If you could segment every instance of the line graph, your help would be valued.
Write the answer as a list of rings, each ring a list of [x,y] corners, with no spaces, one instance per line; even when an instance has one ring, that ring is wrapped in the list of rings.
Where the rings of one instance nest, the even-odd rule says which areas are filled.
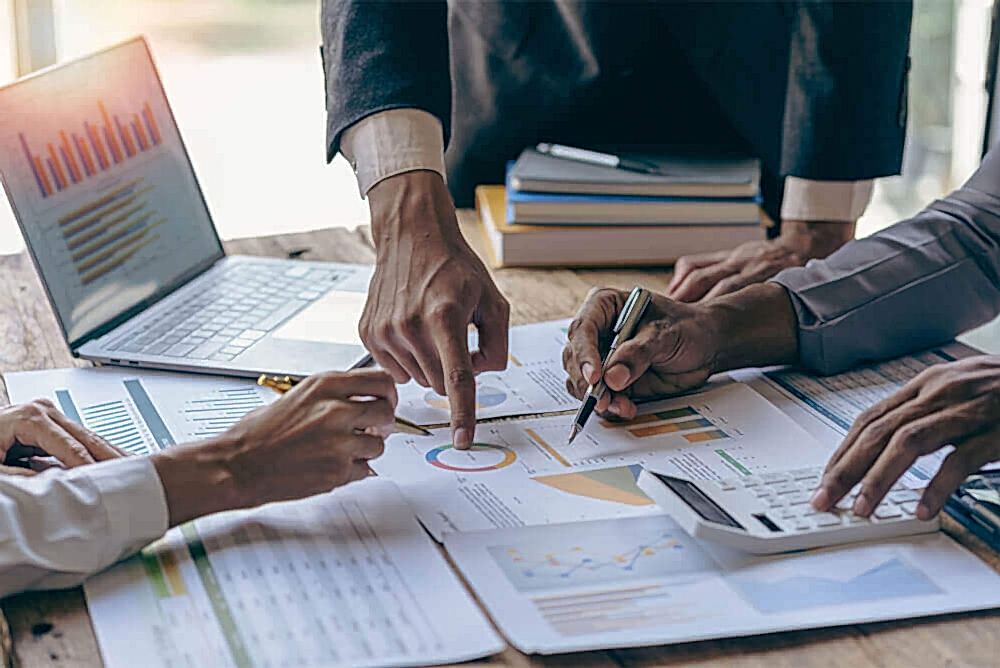
[[[511,582],[520,591],[528,591],[586,585],[604,585],[636,578],[642,579],[702,570],[703,559],[697,547],[692,549],[688,538],[672,528],[645,533],[642,537],[627,538],[627,543],[615,545],[615,541],[590,541],[573,544],[561,542],[560,532],[553,532],[551,543],[536,542],[528,545],[501,545],[486,548]]]

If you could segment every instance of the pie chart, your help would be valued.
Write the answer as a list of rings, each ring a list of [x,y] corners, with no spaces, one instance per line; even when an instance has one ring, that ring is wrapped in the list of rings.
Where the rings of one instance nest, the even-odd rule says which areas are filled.
[[[477,409],[491,408],[503,404],[507,399],[507,395],[505,391],[494,386],[488,385],[484,385],[477,388]],[[424,398],[425,402],[428,406],[442,410],[449,410],[449,404],[447,398],[438,394],[434,391],[430,391],[425,394]]]

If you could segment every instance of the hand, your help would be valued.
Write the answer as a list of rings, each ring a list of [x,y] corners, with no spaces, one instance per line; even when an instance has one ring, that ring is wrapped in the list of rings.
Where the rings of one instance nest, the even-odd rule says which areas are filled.
[[[633,338],[620,346],[608,361],[604,378],[609,390],[598,400],[597,411],[603,413],[610,412],[628,420],[637,414],[634,401],[678,391],[702,384],[711,375],[714,364],[715,345],[707,334],[712,328],[705,308],[676,302],[655,294]],[[566,382],[567,390],[579,399],[583,399],[589,385],[600,381],[603,356],[611,343],[611,330],[629,295],[628,291],[607,288],[591,290],[568,330],[568,344],[563,352],[563,365],[569,376]]]
[[[855,515],[868,517],[892,486],[917,459],[948,445],[955,446],[925,490],[917,509],[918,519],[928,520],[941,510],[949,496],[965,478],[985,464],[1000,458],[1000,356],[983,355],[931,367],[906,384],[901,390],[862,413],[828,464],[820,487],[812,502],[817,510],[829,510],[860,481],[861,490],[852,509]]]
[[[1,465],[15,462],[29,464],[35,457],[53,457],[66,467],[74,467],[123,456],[125,453],[106,442],[102,438],[66,417],[49,400],[41,399],[30,403],[0,408],[0,473],[26,476],[35,474],[33,470],[24,466]]]
[[[172,526],[214,512],[307,497],[365,477],[369,474],[368,461],[382,455],[385,435],[392,431],[397,400],[396,390],[390,375],[378,370],[360,370],[347,373],[324,373],[311,376],[271,405],[253,412],[219,438],[201,443],[171,448],[154,455],[153,460],[165,491]]]
[[[854,223],[807,223],[796,221],[784,221],[780,238],[772,240],[748,242],[730,251],[722,251],[679,258],[675,266],[673,276],[666,295],[678,301],[692,302],[732,293],[752,284],[765,281],[786,268],[801,266],[811,259],[825,257],[854,237],[855,228]]]
[[[378,183],[369,193],[377,258],[376,269],[361,322],[361,336],[376,362],[389,372],[398,384],[411,379],[449,398],[454,446],[461,449],[472,446],[475,428],[475,373],[502,370],[507,366],[509,305],[493,282],[484,265],[467,244],[458,228],[454,206],[442,178],[434,172],[416,171],[395,176]],[[479,333],[479,350],[471,355],[468,346],[468,325],[475,324]]]
[[[794,312],[784,287],[773,284],[751,287],[739,293],[703,304],[689,305],[656,294],[633,338],[623,343],[607,361],[604,379],[609,390],[598,402],[597,409],[629,420],[636,415],[635,401],[652,398],[693,388],[705,382],[712,374],[735,368],[793,362],[797,354],[797,327]],[[569,376],[566,390],[582,400],[588,386],[600,380],[603,356],[610,345],[612,327],[628,296],[629,292],[613,289],[591,290],[569,328],[569,341],[563,353],[563,365]]]

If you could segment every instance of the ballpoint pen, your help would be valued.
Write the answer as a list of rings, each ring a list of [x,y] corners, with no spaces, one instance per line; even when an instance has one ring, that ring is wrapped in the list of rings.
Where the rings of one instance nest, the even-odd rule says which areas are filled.
[[[609,348],[607,354],[602,362],[601,377],[597,383],[589,386],[586,396],[575,417],[568,440],[567,445],[571,444],[584,427],[600,399],[607,390],[603,377],[608,361],[620,345],[632,337],[652,299],[652,295],[649,291],[639,287],[635,287],[630,294],[612,330],[614,336]]]
[[[536,151],[556,158],[626,170],[640,173],[653,174],[662,174],[660,167],[653,163],[611,154],[557,144],[547,143],[538,143],[536,147]]]
[[[292,389],[299,381],[289,376],[270,376],[265,374],[260,376],[257,381],[258,385],[271,388],[282,394]],[[394,422],[394,426],[397,432],[425,436],[431,435],[430,431],[412,422],[396,416]]]

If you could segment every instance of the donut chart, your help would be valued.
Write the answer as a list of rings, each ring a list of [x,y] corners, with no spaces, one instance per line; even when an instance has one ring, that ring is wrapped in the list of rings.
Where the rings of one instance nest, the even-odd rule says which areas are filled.
[[[451,444],[441,445],[427,452],[424,459],[431,465],[444,470],[468,473],[498,470],[511,465],[517,458],[513,451],[503,446],[481,443],[474,443],[469,451],[456,451]],[[475,452],[490,453],[494,455],[491,459],[497,460],[489,463],[476,462]],[[465,456],[469,461],[455,461],[458,453]]]

